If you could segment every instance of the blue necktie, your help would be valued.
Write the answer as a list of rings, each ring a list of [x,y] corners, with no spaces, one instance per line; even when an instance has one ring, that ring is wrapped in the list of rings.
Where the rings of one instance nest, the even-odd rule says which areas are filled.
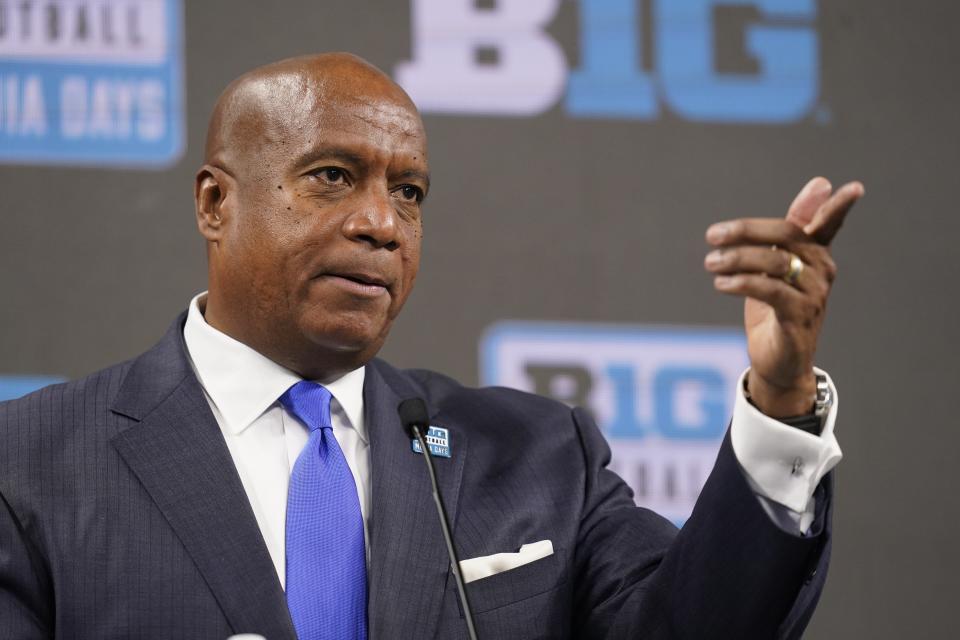
[[[286,595],[289,611],[300,640],[366,639],[366,572],[363,522],[354,478],[334,435],[330,415],[331,392],[316,383],[302,381],[294,385],[281,396],[280,403],[310,429],[309,441],[294,465],[288,491],[286,521]]]

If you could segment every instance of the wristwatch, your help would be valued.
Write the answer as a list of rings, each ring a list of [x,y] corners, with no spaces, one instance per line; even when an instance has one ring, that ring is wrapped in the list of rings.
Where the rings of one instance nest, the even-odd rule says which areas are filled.
[[[830,386],[826,375],[818,373],[816,375],[816,396],[814,410],[814,414],[819,418],[822,428],[831,409],[834,403],[834,395]]]
[[[834,403],[834,395],[831,389],[826,375],[819,373],[815,373],[816,394],[812,412],[808,414],[777,419],[778,421],[816,436],[821,433],[827,417]],[[744,376],[743,390],[746,398],[751,405],[753,402],[747,387],[748,377]]]

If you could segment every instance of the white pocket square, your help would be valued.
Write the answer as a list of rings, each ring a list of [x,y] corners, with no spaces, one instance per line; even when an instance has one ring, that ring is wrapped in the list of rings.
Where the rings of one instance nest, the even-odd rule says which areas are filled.
[[[552,540],[543,540],[537,542],[525,544],[516,553],[501,553],[464,560],[459,562],[464,583],[468,583],[519,567],[554,554]]]

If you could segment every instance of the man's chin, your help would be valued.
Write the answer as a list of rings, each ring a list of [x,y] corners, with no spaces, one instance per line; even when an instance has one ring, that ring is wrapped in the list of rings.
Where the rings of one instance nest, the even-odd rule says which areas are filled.
[[[367,326],[361,323],[351,325],[334,327],[327,325],[320,327],[306,326],[303,335],[321,351],[326,352],[335,357],[350,358],[358,360],[360,366],[368,360],[373,358],[380,349],[385,341],[387,333],[386,328],[379,326]]]

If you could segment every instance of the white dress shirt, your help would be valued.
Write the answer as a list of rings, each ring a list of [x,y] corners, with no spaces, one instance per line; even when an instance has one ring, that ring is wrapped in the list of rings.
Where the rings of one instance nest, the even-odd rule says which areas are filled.
[[[279,404],[279,397],[302,378],[207,324],[201,311],[206,299],[205,291],[192,299],[184,329],[184,337],[191,363],[227,444],[281,582],[285,586],[285,523],[287,492],[292,467],[308,439],[308,429]],[[831,381],[834,403],[820,436],[812,435],[764,415],[747,401],[740,380],[730,429],[733,449],[753,491],[774,522],[789,532],[806,532],[814,518],[813,492],[823,476],[839,462],[842,455],[834,434],[838,397]],[[359,368],[336,380],[322,382],[332,395],[331,412],[333,431],[356,482],[366,538],[371,498],[369,439],[364,421],[363,390],[365,368]]]
[[[794,533],[807,531],[815,518],[815,505],[813,494],[823,476],[837,465],[843,456],[834,433],[838,404],[838,397],[832,381],[824,371],[815,368],[816,373],[826,375],[834,400],[819,436],[808,433],[765,415],[748,401],[743,390],[744,371],[738,383],[730,434],[733,451],[751,487],[769,516],[783,529]]]
[[[194,370],[204,390],[206,398],[221,429],[280,580],[285,588],[285,524],[288,486],[294,463],[309,439],[308,428],[279,404],[280,395],[303,378],[205,323],[200,305],[205,303],[205,293],[195,297],[191,302],[184,328],[184,337]],[[323,383],[333,397],[330,407],[333,432],[356,482],[366,538],[370,499],[370,476],[369,443],[363,415],[363,387],[365,370],[361,367],[334,381]]]

